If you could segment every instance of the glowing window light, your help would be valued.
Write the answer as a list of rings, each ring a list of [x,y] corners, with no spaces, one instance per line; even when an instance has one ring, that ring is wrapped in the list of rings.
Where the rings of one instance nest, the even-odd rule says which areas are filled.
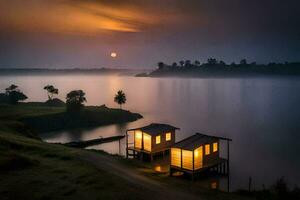
[[[217,152],[218,150],[218,143],[216,142],[217,143],[213,143],[213,152]]]
[[[209,155],[210,153],[210,144],[206,144],[205,147],[205,155]]]
[[[156,144],[160,144],[161,140],[161,136],[159,135],[160,136],[156,136]]]
[[[217,189],[217,182],[212,182],[211,185],[211,189]]]
[[[171,133],[169,132],[170,133],[166,133],[166,141],[170,141],[171,139]]]
[[[136,132],[135,135],[137,139],[141,139],[142,137],[142,133],[140,132]]]
[[[197,158],[198,158],[199,154],[199,152],[200,151],[196,150],[194,152],[194,157]]]
[[[157,165],[159,166],[155,166],[155,171],[160,172],[162,172],[162,170],[161,166]]]

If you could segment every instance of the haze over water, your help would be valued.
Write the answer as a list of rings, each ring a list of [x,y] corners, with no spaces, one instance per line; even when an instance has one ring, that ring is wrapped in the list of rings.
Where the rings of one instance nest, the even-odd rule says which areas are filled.
[[[105,104],[109,107],[118,107],[113,101],[114,94],[121,88],[126,94],[128,99],[124,109],[142,114],[144,118],[135,122],[122,125],[114,125],[88,130],[81,130],[65,131],[42,135],[43,139],[49,142],[64,142],[97,138],[101,136],[107,136],[123,134],[127,128],[142,126],[154,122],[171,124],[181,128],[176,137],[177,141],[198,132],[232,138],[230,153],[231,158],[231,184],[233,188],[247,188],[248,179],[250,175],[256,188],[261,188],[264,183],[267,187],[283,175],[291,186],[295,184],[300,185],[300,161],[299,157],[300,147],[299,135],[300,125],[300,79],[288,77],[244,78],[194,79],[170,78],[138,78],[126,76],[94,76],[88,75],[56,76],[39,75],[35,76],[0,76],[0,88],[5,88],[13,83],[19,85],[21,90],[29,97],[28,101],[45,101],[48,97],[42,86],[53,83],[60,91],[59,98],[65,99],[66,93],[74,89],[81,89],[86,92],[87,105],[100,105]],[[105,144],[104,149],[112,153],[118,153],[117,146]]]

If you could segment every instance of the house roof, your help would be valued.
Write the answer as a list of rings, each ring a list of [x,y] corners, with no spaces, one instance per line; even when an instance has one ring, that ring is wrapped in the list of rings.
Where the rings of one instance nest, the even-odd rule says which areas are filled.
[[[143,127],[131,129],[130,129],[126,131],[141,130],[143,132],[144,132],[151,135],[155,135],[166,132],[179,129],[180,128],[175,127],[171,125],[166,124],[152,123],[151,124]]]
[[[202,145],[214,142],[217,140],[223,140],[232,141],[231,139],[227,138],[226,138],[215,136],[205,135],[207,134],[196,133],[196,134],[189,137],[185,139],[178,142],[171,147],[179,148],[187,150],[193,150],[197,148]]]

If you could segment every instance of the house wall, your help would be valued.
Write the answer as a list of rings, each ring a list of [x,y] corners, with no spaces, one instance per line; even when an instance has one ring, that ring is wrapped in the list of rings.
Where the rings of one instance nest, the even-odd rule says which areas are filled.
[[[175,130],[172,131],[168,131],[171,132],[171,139],[170,141],[166,141],[166,134],[167,132],[166,132],[159,134],[157,134],[161,136],[161,140],[160,144],[156,144],[156,136],[152,136],[152,151],[156,151],[156,152],[164,149],[169,148],[174,144],[175,144]]]
[[[144,145],[143,143],[144,147],[144,150],[149,151],[153,150],[151,149],[152,147],[152,139],[151,135],[147,134],[148,133],[143,133],[143,141]]]
[[[142,131],[138,130],[135,130],[134,133],[134,148],[141,149],[142,147]]]
[[[179,148],[171,148],[171,164],[172,166],[181,167],[181,149]]]
[[[194,155],[194,168],[195,170],[199,169],[203,167],[203,146],[200,146],[200,147],[196,149],[193,151]]]
[[[190,170],[193,170],[193,151],[186,150],[182,150],[182,168]]]
[[[216,140],[208,144],[210,144],[210,153],[209,155],[205,155],[205,145],[203,145],[203,165],[206,165],[215,160],[219,159],[219,154],[220,146],[219,141],[217,138]],[[218,150],[217,152],[213,152],[213,143],[214,143],[217,142],[218,144]]]
[[[220,146],[219,141],[217,138],[216,140],[210,143],[206,143],[210,145],[210,153],[209,155],[205,155],[205,144],[200,146],[196,149],[194,151],[190,151],[178,148],[171,148],[171,165],[174,166],[179,167],[184,169],[193,170],[193,166],[195,170],[199,169],[213,161],[219,159],[219,154]],[[215,152],[213,152],[213,143],[216,143],[214,142],[218,143],[218,150]],[[193,164],[193,154],[194,156],[194,167]]]

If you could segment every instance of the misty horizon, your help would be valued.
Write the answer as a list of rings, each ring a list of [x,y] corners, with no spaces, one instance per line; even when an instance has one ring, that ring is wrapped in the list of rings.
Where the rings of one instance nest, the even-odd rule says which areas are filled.
[[[270,0],[243,2],[232,0],[224,2],[200,1],[192,0],[185,2],[179,0],[165,1],[134,0],[126,2],[118,0],[112,1],[101,0],[95,1],[73,1],[47,0],[43,1],[29,0],[25,2],[17,0],[6,1],[2,0],[0,4],[1,11],[0,16],[0,67],[36,67],[55,68],[76,66],[84,68],[94,66],[107,67],[154,68],[159,61],[168,63],[181,60],[199,60],[203,62],[210,57],[221,59],[227,63],[238,62],[244,58],[252,62],[262,63],[275,62],[298,62],[300,57],[300,32],[299,1],[293,0],[286,2]],[[119,55],[114,58],[110,57],[111,52],[115,52]]]

